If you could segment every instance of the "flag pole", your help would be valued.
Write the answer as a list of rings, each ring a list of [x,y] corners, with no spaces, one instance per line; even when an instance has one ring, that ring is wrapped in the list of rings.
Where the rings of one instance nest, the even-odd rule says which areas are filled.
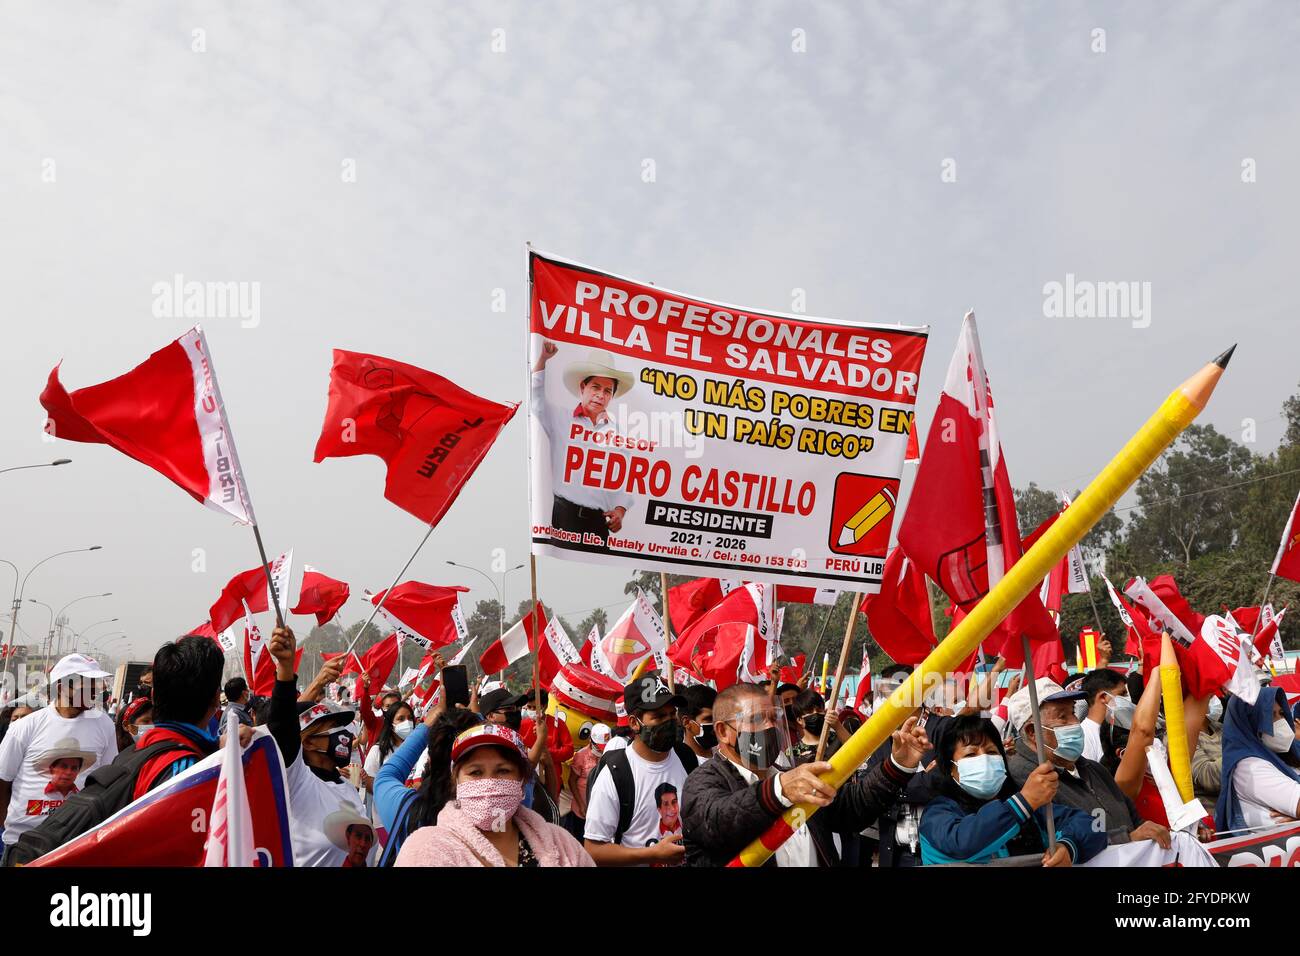
[[[267,556],[260,533],[259,526],[254,522],[252,527],[262,563],[262,567],[268,584],[268,588],[270,593],[278,627],[285,628],[285,623],[280,604],[279,596],[273,580]]]
[[[1271,570],[1269,576],[1260,604],[1260,612],[1256,617],[1255,623],[1251,633],[1252,645],[1258,634],[1263,615],[1263,608],[1267,601],[1272,586],[1276,578],[1276,574]]]
[[[827,701],[828,709],[834,707],[837,699],[844,671],[856,621],[857,607],[860,603],[862,597],[861,593],[856,593],[851,604],[843,641],[830,695]],[[829,722],[824,720],[815,757],[816,762],[822,760],[828,738]]]
[[[810,675],[815,665],[816,653],[820,650],[828,624],[838,604],[839,597],[837,593],[836,601],[829,607],[822,624],[817,642],[809,658],[812,662],[809,667],[808,672]],[[851,608],[850,614],[854,613]]]
[[[539,666],[539,654],[541,643],[544,637],[538,630],[539,623],[537,613],[538,606],[537,589],[537,573],[536,556],[530,552],[530,568],[532,608],[531,610],[533,646],[532,661],[534,700],[534,704],[537,715],[534,722],[540,723],[544,718],[542,711]]]
[[[1022,632],[1021,637],[1023,655],[1027,664],[1027,682],[1032,719],[1035,731],[1036,758],[1039,765],[1046,762],[1040,706],[1037,693],[1036,679],[1028,668],[1032,655],[1028,636]],[[1057,843],[1055,833],[1054,813],[1050,800],[1044,807],[1047,822],[1048,854],[1055,854]]]
[[[660,571],[660,577],[662,618],[665,630],[665,647],[664,658],[666,666],[666,671],[665,675],[671,692],[676,693],[673,664],[667,655],[667,647],[671,645],[672,639],[671,624],[668,607],[668,586],[667,573]]]
[[[348,660],[346,655],[352,651],[360,637],[370,625],[377,614],[382,608],[392,590],[409,568],[431,535],[435,525],[431,523],[419,544],[385,591],[379,602],[375,604],[369,617],[363,626],[352,639],[345,651],[344,661]]]

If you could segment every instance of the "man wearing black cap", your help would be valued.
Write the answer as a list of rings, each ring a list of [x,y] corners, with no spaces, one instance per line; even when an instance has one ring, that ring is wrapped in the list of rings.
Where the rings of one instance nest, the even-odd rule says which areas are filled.
[[[529,699],[527,695],[515,694],[504,687],[499,687],[482,696],[479,701],[479,712],[485,723],[500,724],[518,732],[521,726],[522,716],[521,708]]]
[[[624,688],[624,702],[633,736],[629,747],[605,754],[589,792],[584,845],[598,866],[671,866],[683,863],[684,853],[678,817],[661,815],[661,804],[668,804],[668,793],[680,797],[688,772],[675,752],[680,732],[676,708],[687,703],[660,678],[652,675],[635,680]]]

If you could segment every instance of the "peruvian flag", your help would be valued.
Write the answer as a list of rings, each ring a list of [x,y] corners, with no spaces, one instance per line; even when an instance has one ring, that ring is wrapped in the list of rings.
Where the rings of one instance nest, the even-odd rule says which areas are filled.
[[[500,672],[531,653],[534,641],[533,635],[535,626],[540,631],[545,629],[548,621],[542,604],[537,601],[534,612],[526,614],[500,637],[489,646],[480,657],[479,662],[482,672],[486,675]]]
[[[303,615],[315,613],[318,626],[323,626],[335,617],[350,595],[350,589],[347,583],[334,579],[320,572],[312,566],[304,565],[298,604],[292,608],[291,613]]]
[[[806,662],[806,654],[795,654],[790,665],[781,668],[779,674],[779,683],[798,683],[799,680],[803,673]]]
[[[367,596],[373,605],[383,604],[379,611],[398,632],[404,641],[411,641],[427,651],[453,643],[465,637],[463,620],[458,613],[458,594],[469,590],[462,586],[437,586],[414,581],[399,584],[391,589]]]
[[[879,593],[863,597],[859,610],[866,615],[871,636],[890,658],[900,664],[916,664],[925,659],[937,644],[933,626],[931,607],[925,577],[918,566],[904,554],[902,547],[895,547],[886,560]]]
[[[331,457],[376,455],[387,463],[385,498],[430,525],[438,523],[517,409],[518,403],[503,405],[476,396],[435,373],[380,356],[334,349],[327,408],[314,456],[316,463]]]
[[[853,710],[865,719],[867,715],[866,711],[863,709],[872,690],[872,681],[870,657],[868,647],[864,644],[855,698],[853,704]]]
[[[1218,615],[1212,615],[1205,618],[1199,635],[1190,652],[1196,659],[1203,686],[1191,688],[1194,695],[1199,698],[1221,687],[1253,706],[1258,696],[1259,686],[1257,674],[1249,659],[1250,635],[1239,631],[1226,618]]]
[[[268,568],[279,598],[279,605],[282,610],[288,606],[284,598],[288,595],[292,558],[292,549],[274,560],[267,568],[257,567],[235,575],[225,586],[216,602],[210,607],[209,620],[214,631],[218,633],[227,629],[237,620],[241,613],[260,613],[268,611],[270,607],[271,586],[267,582]]]
[[[350,652],[340,676],[351,673],[371,675],[367,685],[369,696],[374,697],[380,693],[398,660],[400,651],[399,635],[395,632],[371,645],[359,658],[355,652]],[[329,661],[341,656],[344,652],[321,652],[322,660]]]
[[[45,431],[58,438],[80,442],[106,444],[161,473],[199,501],[247,526],[257,523],[239,463],[207,344],[201,328],[197,326],[122,376],[68,393],[59,379],[59,365],[52,370],[39,400],[48,413]]]
[[[646,658],[667,650],[665,630],[662,619],[639,588],[634,598],[625,612],[597,644],[584,647],[582,661],[594,670],[624,685],[630,680],[631,675]]]
[[[707,679],[714,679],[719,690],[734,683],[748,635],[747,627],[762,631],[773,626],[771,621],[764,622],[772,607],[771,586],[763,583],[751,582],[733,591],[719,604],[705,615],[688,631],[680,635],[668,649],[667,656],[672,663],[694,671]]]
[[[963,611],[969,612],[1021,555],[1021,544],[1012,489],[998,434],[992,396],[979,345],[973,312],[966,314],[898,537],[900,547]],[[1014,667],[1022,663],[1020,634],[1026,634],[1033,643],[1057,638],[1057,628],[1036,594],[1030,594],[1013,610],[992,639],[994,648]]]
[[[1172,575],[1159,575],[1149,583],[1141,576],[1133,578],[1125,588],[1125,592],[1146,614],[1148,618],[1158,623],[1161,628],[1168,631],[1176,643],[1187,649],[1194,643],[1196,634],[1200,631],[1204,618],[1193,610],[1178,589]]]
[[[226,714],[226,744],[223,750],[214,799],[208,819],[208,836],[203,863],[204,867],[247,867],[256,865],[257,861],[252,841],[253,831],[249,801],[244,782],[242,753],[239,741],[239,721],[233,711]]]
[[[1287,521],[1271,571],[1273,575],[1284,577],[1294,581],[1300,581],[1300,541],[1300,522],[1297,522],[1297,515],[1300,511],[1300,496],[1299,494]]]

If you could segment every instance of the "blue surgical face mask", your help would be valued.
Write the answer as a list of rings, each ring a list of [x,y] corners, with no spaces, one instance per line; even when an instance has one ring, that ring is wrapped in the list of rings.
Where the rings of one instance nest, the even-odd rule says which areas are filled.
[[[1052,748],[1052,753],[1067,762],[1074,762],[1081,756],[1084,746],[1084,733],[1081,724],[1074,724],[1065,726],[1051,728],[1057,742],[1056,748]]]
[[[982,754],[959,759],[956,763],[958,774],[958,783],[963,790],[980,799],[990,799],[999,792],[1006,778],[1006,769],[1004,761],[1000,755]]]

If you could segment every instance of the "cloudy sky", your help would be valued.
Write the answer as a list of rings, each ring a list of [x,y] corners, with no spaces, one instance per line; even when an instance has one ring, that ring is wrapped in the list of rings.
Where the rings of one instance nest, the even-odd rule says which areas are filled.
[[[1257,422],[1256,448],[1270,450],[1281,435],[1280,404],[1297,386],[1294,284],[1300,160],[1300,13],[1292,3],[1068,3],[547,3],[4,3],[0,51],[0,273],[6,303],[0,333],[0,468],[69,456],[73,465],[1,475],[0,557],[23,571],[52,552],[101,543],[103,551],[58,557],[32,574],[25,593],[57,608],[87,593],[114,592],[68,611],[75,629],[114,616],[138,656],[198,622],[230,574],[257,564],[252,537],[133,461],[100,446],[44,443],[38,393],[56,361],[70,390],[120,374],[194,323],[155,314],[154,283],[185,279],[258,284],[257,322],[231,315],[203,320],[266,542],[361,588],[383,588],[420,538],[421,524],[382,499],[383,463],[371,457],[312,463],[333,346],[372,351],[426,367],[496,400],[524,399],[525,244],[707,298],[784,311],[801,288],[812,315],[932,327],[918,416],[926,429],[964,310],[976,308],[1013,482],[1081,487],[1177,381],[1235,340],[1242,345],[1206,419],[1239,438],[1246,418]],[[510,426],[413,567],[411,577],[494,595],[480,576],[445,566],[449,558],[486,569],[500,548],[511,566],[527,558],[523,416]],[[1150,283],[1145,316],[1049,317],[1044,284],[1084,281]],[[575,621],[596,605],[620,605],[623,572],[549,561],[541,565],[542,597]],[[27,604],[20,623],[28,636],[43,634],[49,612]],[[507,604],[525,597],[526,571],[508,577]],[[0,594],[9,595],[10,569],[0,563]]]

